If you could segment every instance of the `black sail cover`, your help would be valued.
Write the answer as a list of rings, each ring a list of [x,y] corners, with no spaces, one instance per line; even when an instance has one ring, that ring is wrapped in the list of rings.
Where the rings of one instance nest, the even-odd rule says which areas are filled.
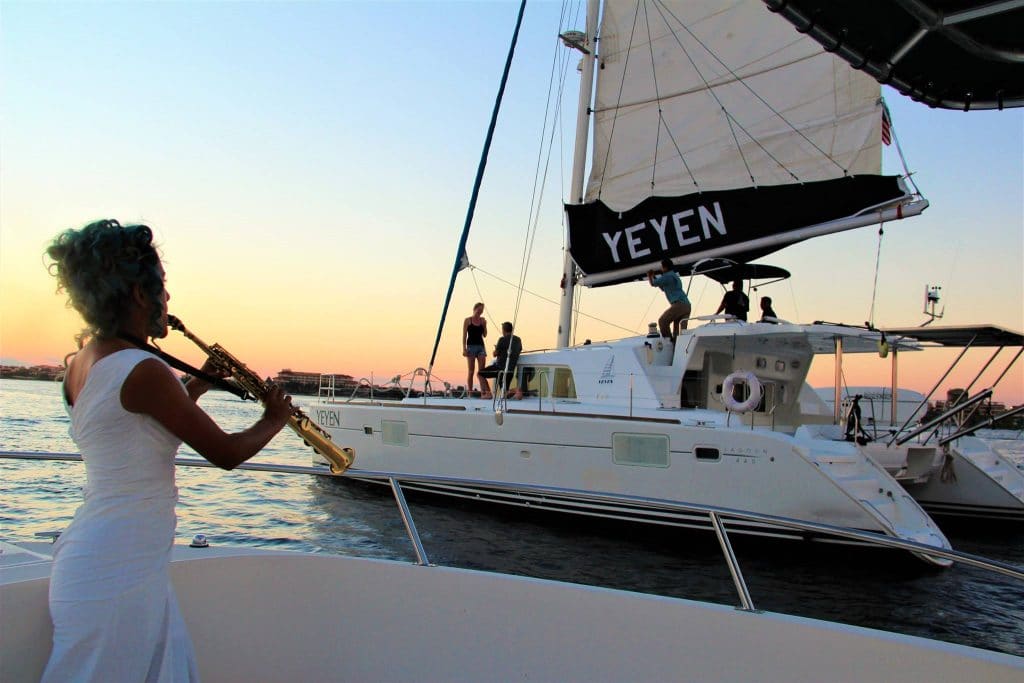
[[[898,177],[865,175],[806,183],[703,192],[679,197],[649,197],[633,208],[622,212],[612,210],[600,201],[565,206],[568,216],[571,253],[583,274],[609,273],[643,265],[656,269],[661,259],[670,257],[681,271],[701,259],[726,254],[733,261],[747,262],[801,241],[800,229],[856,215],[866,208],[893,204],[906,196]],[[636,273],[602,281],[599,285],[615,284],[644,277]]]
[[[758,0],[701,1],[683,0],[619,0],[605,3],[601,19],[596,89],[592,111],[592,156],[585,195],[567,206],[569,250],[589,287],[637,279],[667,255],[679,269],[702,258],[718,256],[744,262],[811,237],[877,223],[886,208],[889,219],[915,213],[907,207],[914,200],[895,177],[881,176],[881,147],[891,133],[878,82],[829,53]]]

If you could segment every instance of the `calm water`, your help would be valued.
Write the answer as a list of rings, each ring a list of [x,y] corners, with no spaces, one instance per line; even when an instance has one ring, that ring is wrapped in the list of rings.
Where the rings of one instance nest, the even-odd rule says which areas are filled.
[[[929,570],[919,561],[880,551],[734,540],[756,607],[953,641],[1024,656],[1024,585],[973,569]],[[475,568],[734,604],[736,593],[711,535],[671,530],[643,530],[596,521],[539,517],[520,512],[412,497],[410,503],[429,558],[436,564]],[[203,532],[216,544],[259,546],[415,561],[389,492],[383,487],[316,477],[179,467],[179,541]],[[35,463],[0,460],[0,538],[30,541],[35,533],[66,527],[80,501],[85,469],[78,463]],[[0,450],[75,452],[57,383],[0,379]],[[944,529],[955,548],[1024,567],[1024,527],[993,527],[978,522]],[[229,432],[243,428],[259,417],[260,407],[213,391],[200,402]],[[309,453],[292,433],[283,431],[256,461],[308,465]],[[184,446],[182,455],[196,455]]]

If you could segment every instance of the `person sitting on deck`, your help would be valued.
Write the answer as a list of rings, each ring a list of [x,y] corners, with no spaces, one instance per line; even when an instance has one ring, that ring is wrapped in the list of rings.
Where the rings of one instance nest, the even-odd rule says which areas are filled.
[[[522,350],[522,343],[520,338],[513,334],[513,323],[505,321],[502,325],[503,336],[497,342],[494,352],[495,360],[488,366],[478,372],[484,392],[480,398],[494,398],[489,389],[486,378],[491,377],[495,378],[496,388],[507,388],[509,380],[514,376],[517,363]],[[521,383],[517,383],[514,399],[522,399]]]
[[[776,324],[778,323],[777,316],[772,307],[772,299],[769,297],[762,297],[760,300],[760,306],[762,313],[761,322]]]

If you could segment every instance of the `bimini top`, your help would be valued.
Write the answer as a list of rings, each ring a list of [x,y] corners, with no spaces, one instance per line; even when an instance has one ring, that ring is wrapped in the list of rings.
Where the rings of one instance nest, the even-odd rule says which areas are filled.
[[[973,347],[1024,346],[1024,334],[993,325],[974,325],[972,326],[950,326],[895,328],[889,328],[882,330],[885,334],[912,338],[920,342],[946,347],[961,348],[969,345]]]
[[[708,258],[693,265],[692,274],[707,276],[722,284],[737,280],[769,280],[773,282],[787,279],[791,275],[789,271],[780,267],[765,264],[749,263],[737,263],[727,259],[715,258]],[[691,274],[685,271],[680,273],[686,275]]]
[[[769,9],[786,18],[798,29],[852,65],[905,95],[933,107],[952,109],[999,109],[1024,106],[1024,4],[1014,0],[995,0],[986,3],[973,0],[893,0],[885,2],[858,0],[763,0]]]

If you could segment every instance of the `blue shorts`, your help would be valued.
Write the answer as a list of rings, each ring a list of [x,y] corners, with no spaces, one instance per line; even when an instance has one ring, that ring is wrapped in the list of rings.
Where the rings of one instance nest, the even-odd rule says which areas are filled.
[[[486,357],[486,351],[485,346],[481,345],[467,345],[467,353],[469,357],[475,357],[482,356]]]

